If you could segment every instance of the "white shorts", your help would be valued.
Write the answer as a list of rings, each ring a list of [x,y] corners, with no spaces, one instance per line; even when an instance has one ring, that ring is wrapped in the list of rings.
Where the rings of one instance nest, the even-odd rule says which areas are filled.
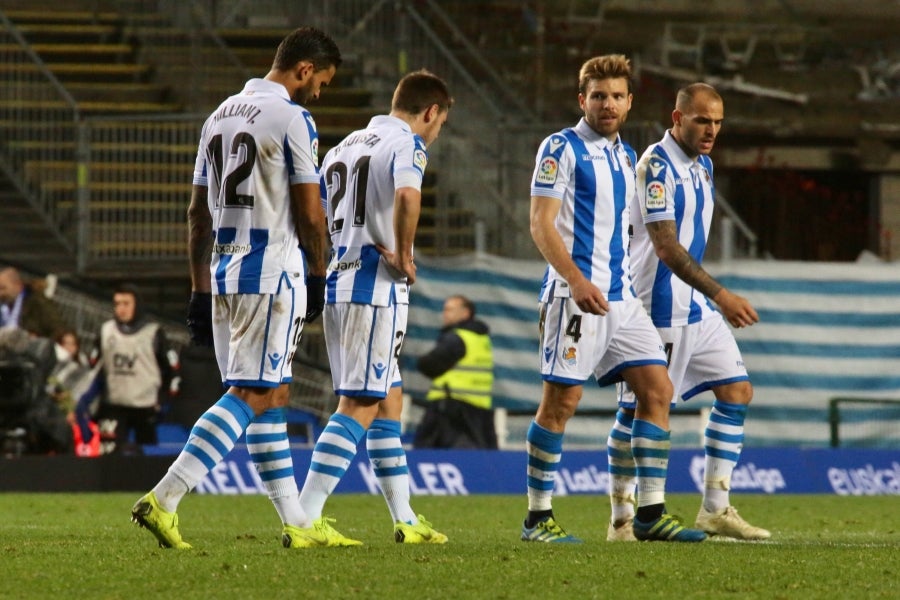
[[[653,364],[666,365],[666,358],[660,338],[649,317],[638,299],[609,302],[610,310],[605,316],[583,313],[570,297],[553,297],[550,302],[542,304],[541,373],[543,380],[559,383],[581,385],[593,375],[602,387],[621,380],[621,371],[629,367]]]
[[[213,296],[213,332],[217,362],[225,384],[241,387],[275,387],[291,381],[293,356],[301,335],[306,308],[306,289],[301,277],[292,277],[283,282],[276,294],[226,294]]]
[[[388,306],[377,306],[343,302],[326,305],[324,313],[324,331],[335,393],[350,397],[385,398],[391,387],[402,385],[398,361],[406,330],[408,311],[408,304],[395,304]]]
[[[670,356],[668,370],[675,392],[673,404],[680,398],[685,401],[699,394],[718,386],[741,381],[748,381],[749,377],[740,351],[731,331],[718,312],[699,322],[684,326],[658,329],[667,352]],[[627,408],[635,408],[634,394],[624,382],[618,388],[619,404]]]

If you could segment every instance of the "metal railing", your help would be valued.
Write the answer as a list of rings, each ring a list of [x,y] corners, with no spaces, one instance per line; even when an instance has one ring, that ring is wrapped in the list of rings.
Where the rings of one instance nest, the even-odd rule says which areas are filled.
[[[900,447],[900,399],[894,399],[863,397],[836,397],[829,400],[830,445],[834,448],[845,447]]]
[[[60,209],[53,186],[71,184],[76,180],[77,172],[76,131],[75,124],[79,118],[79,108],[73,97],[47,67],[7,16],[0,9],[0,60],[4,81],[0,89],[0,119],[4,133],[0,142],[0,163],[6,175],[21,195],[46,222],[51,232],[70,248],[74,248],[74,232],[66,226],[73,222],[73,209]]]
[[[74,100],[2,13],[5,26],[4,60],[11,79],[0,91],[0,119],[10,126],[0,146],[0,162],[29,199],[78,256],[79,272],[103,263],[155,262],[184,259],[184,219],[199,129],[205,114],[124,118],[82,117]],[[431,170],[439,176],[431,233],[435,253],[476,249],[507,256],[536,256],[528,225],[528,189],[536,148],[542,138],[556,129],[551,125],[523,126],[519,123],[534,123],[526,109],[508,98],[510,92],[435,2],[336,0],[320,7],[318,3],[266,2],[274,10],[279,8],[294,21],[284,21],[286,30],[300,21],[325,28],[338,40],[360,85],[374,92],[379,110],[386,110],[398,78],[408,70],[425,67],[446,79],[457,102],[441,138],[431,149]],[[190,91],[183,104],[207,109],[238,88],[249,73],[214,33],[223,9],[233,22],[241,20],[240,3],[218,5],[219,13],[208,12],[218,4],[196,0],[177,4],[173,20],[181,26],[147,24],[145,18],[155,3],[148,0],[105,0],[127,15],[127,29],[141,41],[141,51],[156,67],[159,78],[177,90]],[[629,123],[626,137],[638,151],[658,137],[658,125]],[[736,229],[749,239],[752,234],[723,201],[728,232]],[[441,38],[443,31],[462,41],[450,49]],[[253,3],[256,19],[266,13]]]
[[[84,173],[77,186],[82,227],[79,237],[80,264],[86,267],[102,262],[182,260],[186,251],[185,215],[191,192],[191,180],[197,149],[196,143],[205,116],[195,115],[126,118],[90,118],[82,123],[80,141],[85,156]]]

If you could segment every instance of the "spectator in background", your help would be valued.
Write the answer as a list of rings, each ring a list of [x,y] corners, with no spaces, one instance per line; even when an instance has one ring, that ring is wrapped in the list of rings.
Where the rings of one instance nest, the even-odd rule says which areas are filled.
[[[5,454],[17,455],[22,453],[39,454],[67,453],[72,445],[72,432],[65,415],[49,392],[52,372],[56,364],[53,340],[32,335],[22,329],[14,327],[0,328],[0,433],[13,433],[13,437],[5,434],[4,445],[11,441],[15,447],[11,449],[4,446]]]
[[[63,328],[63,322],[54,303],[44,295],[42,287],[33,283],[25,283],[17,269],[13,267],[0,268],[0,327],[17,327],[37,336],[53,339]]]
[[[420,448],[498,448],[492,407],[493,355],[488,326],[484,322],[475,319],[475,304],[463,295],[454,295],[445,300],[442,316],[443,327],[434,348],[418,359],[417,369],[433,381],[426,398],[427,405],[425,414],[416,431],[414,446]]]
[[[79,456],[98,456],[100,452],[100,441],[99,428],[95,422],[89,420],[86,425],[91,432],[89,439],[85,441],[75,415],[76,401],[86,390],[91,381],[91,368],[88,358],[81,350],[80,341],[76,332],[71,329],[63,329],[56,337],[55,351],[56,363],[50,374],[47,388],[50,395],[64,414],[72,429],[75,453]]]
[[[91,442],[91,433],[85,427],[90,404],[102,394],[96,416],[101,436],[102,454],[121,452],[129,443],[129,436],[133,431],[136,444],[155,444],[157,440],[156,426],[161,408],[161,390],[167,390],[170,395],[176,394],[179,382],[179,370],[178,355],[169,343],[162,328],[143,314],[139,291],[133,284],[122,284],[113,293],[114,318],[102,324],[96,345],[91,355],[91,365],[100,367],[92,384],[79,400],[77,412],[82,429],[82,437],[85,442]]]
[[[86,367],[90,365],[87,357],[82,350],[80,340],[76,331],[69,328],[64,328],[56,335],[55,339],[57,346],[57,357],[62,362],[70,362]]]

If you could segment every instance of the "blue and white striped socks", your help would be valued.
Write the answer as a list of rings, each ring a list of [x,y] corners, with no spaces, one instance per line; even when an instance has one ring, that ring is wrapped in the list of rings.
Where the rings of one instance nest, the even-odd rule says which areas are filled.
[[[163,510],[175,513],[178,504],[185,494],[195,487],[230,451],[254,417],[253,411],[244,401],[227,392],[219,401],[199,417],[193,428],[186,445],[169,469],[167,473],[153,489]]]
[[[327,425],[315,444],[307,477],[300,494],[300,503],[308,518],[314,521],[321,517],[325,502],[340,481],[356,454],[358,444],[365,434],[365,430],[361,424],[352,418],[336,412],[331,417]]]
[[[302,509],[299,502],[299,493],[294,472],[284,408],[273,408],[256,417],[246,430],[246,440],[247,448],[261,481],[284,524],[302,528],[309,527],[310,523]]]
[[[632,450],[636,466],[638,497],[638,510],[642,507],[665,504],[665,487],[670,447],[670,432],[663,429],[651,422],[634,418],[632,426]]]
[[[418,519],[410,505],[410,490],[409,473],[406,455],[401,442],[401,426],[399,421],[384,419],[375,419],[366,433],[366,446],[369,459],[373,467],[374,473],[388,506],[393,522],[402,522],[412,525],[418,524]]]
[[[630,519],[634,516],[635,508],[635,488],[637,477],[637,472],[632,449],[632,431],[634,415],[619,409],[616,415],[616,419],[607,440],[608,472],[610,476],[609,493],[611,505],[611,518],[614,523],[621,523]]]
[[[715,400],[705,432],[704,444],[705,448],[705,465],[703,506],[709,511],[714,512],[730,506],[729,493],[732,473],[740,457],[744,436],[744,423],[748,405],[727,403]]]
[[[533,420],[527,432],[526,443],[526,448],[528,456],[527,481],[528,508],[530,512],[545,511],[551,510],[552,494],[555,483],[555,476],[561,460],[563,433],[555,433],[543,428]]]

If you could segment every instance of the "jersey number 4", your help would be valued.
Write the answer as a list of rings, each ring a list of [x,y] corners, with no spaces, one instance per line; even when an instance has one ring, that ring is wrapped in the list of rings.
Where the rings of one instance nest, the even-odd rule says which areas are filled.
[[[347,193],[349,186],[353,187],[352,226],[357,227],[365,226],[366,193],[368,180],[370,156],[361,156],[350,169],[344,162],[336,162],[327,169],[325,176],[327,185],[329,189],[329,220],[331,224],[331,233],[341,231],[349,211],[345,210],[338,213],[339,205]],[[343,215],[338,219],[337,214]]]

